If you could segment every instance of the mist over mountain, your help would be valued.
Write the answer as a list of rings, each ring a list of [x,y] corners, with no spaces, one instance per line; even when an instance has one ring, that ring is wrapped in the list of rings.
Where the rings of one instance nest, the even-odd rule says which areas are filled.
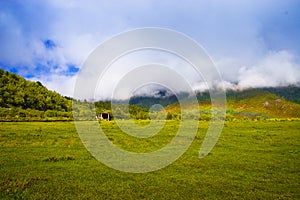
[[[178,100],[184,99],[189,97],[189,94],[184,92],[180,92],[179,94],[173,94],[172,92],[162,89],[164,90],[157,90],[152,93],[153,95],[149,94],[139,95],[134,96],[129,99],[129,104],[132,105],[137,105],[141,107],[147,108],[149,109],[152,105],[157,104],[158,104],[162,106],[166,106],[174,103],[180,101]]]
[[[253,88],[249,88],[240,90],[236,89],[227,89],[226,94],[227,100],[234,98],[247,98],[253,96],[257,96],[265,94],[267,92],[275,95],[286,100],[299,104],[300,104],[300,87],[293,85],[282,87],[273,87]],[[154,104],[160,104],[164,106],[177,102],[178,102],[178,98],[181,99],[188,98],[190,94],[183,92],[177,95],[168,93],[164,90],[158,90],[153,93],[157,94],[154,96],[147,94],[130,97],[129,104],[137,105],[148,108]],[[208,90],[204,90],[202,91],[195,91],[195,93],[199,102],[210,102],[210,94]],[[255,93],[252,91],[256,91]]]
[[[300,87],[294,86],[285,86],[287,87],[256,88],[252,88],[241,90],[227,90],[226,93],[226,112],[227,120],[235,118],[272,118],[276,117],[283,118],[289,118],[291,117],[300,118]],[[177,99],[175,95],[168,96],[159,97],[143,96],[136,96],[129,101],[131,105],[137,105],[146,108],[150,108],[154,104],[160,104],[164,106],[170,118],[178,119],[180,115],[181,109]],[[209,91],[198,91],[196,94],[200,107],[201,117],[210,120],[211,107],[210,106],[211,103]],[[188,103],[182,110],[189,109]],[[190,98],[187,94],[183,100],[187,100]]]
[[[0,69],[0,118],[3,120],[23,120],[25,119],[29,120],[34,119],[38,120],[61,119],[73,119],[72,112],[74,109],[71,98],[61,96],[59,93],[49,90],[39,82],[35,82],[29,81],[18,75]],[[227,111],[230,115],[248,117],[258,116],[269,117],[300,117],[300,87],[291,85],[292,86],[280,87],[255,88],[240,90],[232,89],[226,90],[227,106]],[[82,103],[77,100],[80,106],[76,108],[75,113],[87,115],[86,119],[92,119],[94,116],[89,109],[91,103],[94,103],[97,113],[111,110],[111,105],[116,104],[122,107],[130,105],[130,110],[134,112],[134,117],[138,119],[146,119],[148,115],[147,112],[153,105],[158,104],[165,108],[169,114],[174,112],[177,120],[180,115],[178,102],[181,100],[189,100],[190,94],[183,92],[175,94],[165,89],[158,89],[148,93],[140,93],[127,100],[114,101],[82,101]],[[204,108],[205,112],[209,112],[210,98],[209,90],[195,92],[200,106],[200,110]]]

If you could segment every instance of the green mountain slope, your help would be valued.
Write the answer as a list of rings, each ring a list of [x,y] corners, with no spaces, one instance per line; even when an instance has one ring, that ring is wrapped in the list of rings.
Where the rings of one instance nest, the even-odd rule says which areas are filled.
[[[27,119],[35,119],[58,118],[71,118],[72,101],[70,99],[63,97],[58,93],[49,90],[45,87],[39,82],[35,82],[29,81],[18,75],[0,69],[0,118],[6,121],[12,119],[16,120]]]
[[[272,117],[283,117],[287,118],[292,117],[300,117],[300,105],[290,101],[288,101],[284,98],[276,95],[268,91],[259,89],[250,89],[245,91],[235,92],[229,92],[227,95],[227,107],[228,113],[235,115],[245,116],[249,115],[251,117],[255,116]]]
[[[262,88],[262,90],[271,92],[272,93],[278,95],[278,96],[286,99],[287,100],[300,104],[300,87],[294,86],[287,86],[285,87],[280,87]]]
[[[284,97],[280,97],[264,89],[247,89],[249,90],[237,91],[227,91],[226,97],[227,102],[226,109],[228,118],[291,118],[300,118],[300,105],[296,103],[286,100]],[[202,118],[209,119],[211,110],[209,92],[197,93],[198,99]],[[173,103],[166,107],[167,112],[179,114],[180,112],[180,108],[178,103]],[[185,106],[184,110],[188,110],[190,106]]]

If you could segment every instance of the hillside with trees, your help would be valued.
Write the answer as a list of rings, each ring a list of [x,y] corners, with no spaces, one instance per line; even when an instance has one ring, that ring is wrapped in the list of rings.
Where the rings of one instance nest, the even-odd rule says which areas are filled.
[[[39,82],[29,81],[18,75],[0,69],[0,117],[1,121],[15,121],[38,120],[36,121],[45,120],[72,120],[72,100],[66,97],[62,97],[59,93],[49,90]]]

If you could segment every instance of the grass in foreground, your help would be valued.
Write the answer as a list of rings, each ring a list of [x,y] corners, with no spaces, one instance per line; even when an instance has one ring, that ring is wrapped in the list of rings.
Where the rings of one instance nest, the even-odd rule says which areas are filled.
[[[70,122],[35,122],[1,123],[0,130],[0,199],[142,199],[300,199],[300,138],[299,134],[300,122],[296,121],[274,122],[258,121],[256,122],[227,122],[218,143],[210,154],[202,159],[197,158],[208,124],[207,122],[200,122],[200,128],[198,134],[187,152],[175,162],[166,168],[154,172],[143,174],[133,174],[116,171],[105,166],[92,157],[82,144],[76,132],[74,124]],[[172,131],[178,127],[177,121],[169,121],[159,137],[153,137],[142,145],[138,145],[137,141],[120,132],[113,123],[102,125],[116,145],[136,151],[144,152],[144,148],[150,150],[160,148],[173,137]]]

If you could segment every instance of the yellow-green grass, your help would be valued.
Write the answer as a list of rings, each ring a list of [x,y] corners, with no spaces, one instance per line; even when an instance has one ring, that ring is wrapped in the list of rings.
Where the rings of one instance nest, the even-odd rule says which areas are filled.
[[[217,144],[210,154],[202,159],[198,158],[199,150],[209,123],[201,120],[198,133],[188,151],[171,165],[158,171],[142,174],[134,174],[117,171],[107,167],[92,157],[83,145],[72,122],[8,122],[0,124],[0,199],[6,199],[160,199],[300,199],[300,121],[242,121],[226,122],[222,133]],[[156,137],[145,139],[136,139],[128,136],[120,131],[114,122],[108,122],[100,123],[103,129],[115,144],[126,149],[139,152],[161,148],[172,139],[179,125],[178,121],[169,120],[163,130]]]

